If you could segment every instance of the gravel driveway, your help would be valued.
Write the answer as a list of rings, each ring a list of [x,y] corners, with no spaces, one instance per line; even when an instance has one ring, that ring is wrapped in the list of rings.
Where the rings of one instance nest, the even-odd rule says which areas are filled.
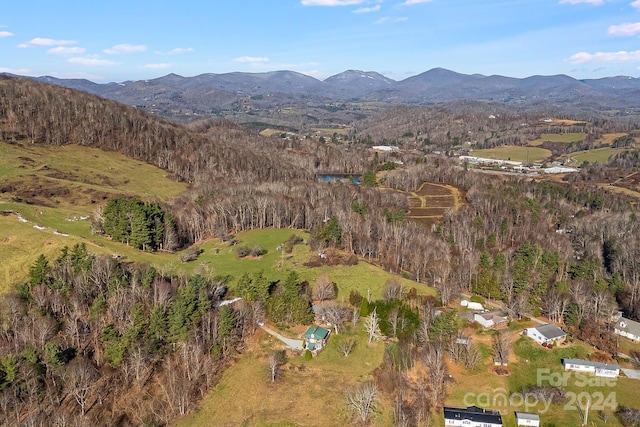
[[[287,338],[266,326],[262,325],[261,328],[271,335],[275,337],[287,345],[289,348],[297,350],[303,350],[303,341],[298,339],[293,339]]]

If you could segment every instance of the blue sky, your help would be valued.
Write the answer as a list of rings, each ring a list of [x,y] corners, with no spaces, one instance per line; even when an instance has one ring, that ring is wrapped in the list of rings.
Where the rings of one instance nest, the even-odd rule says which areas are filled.
[[[619,75],[640,76],[640,0],[207,0],[155,0],[0,0],[0,71],[33,76],[49,75],[62,78],[86,78],[98,82],[150,79],[174,72],[187,77],[204,73],[253,72],[293,70],[322,79],[349,69],[379,72],[397,81],[439,66],[465,74],[496,74],[514,77],[565,74],[578,78],[594,78]]]

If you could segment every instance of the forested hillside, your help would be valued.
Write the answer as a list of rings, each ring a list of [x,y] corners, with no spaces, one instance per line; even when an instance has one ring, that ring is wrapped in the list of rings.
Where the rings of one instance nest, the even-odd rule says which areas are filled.
[[[556,282],[571,284],[569,272],[578,264],[593,260],[593,277],[609,282],[619,276],[625,289],[607,291],[623,299],[623,305],[630,310],[636,305],[627,303],[623,295],[636,295],[639,284],[633,263],[621,262],[620,257],[630,257],[637,245],[632,232],[609,233],[609,224],[621,222],[623,229],[635,226],[635,217],[628,196],[605,192],[595,185],[577,185],[523,180],[513,177],[492,177],[463,170],[445,159],[419,159],[385,175],[384,184],[397,190],[414,191],[425,181],[453,184],[465,194],[467,204],[460,212],[451,212],[434,232],[408,221],[391,221],[385,211],[406,211],[406,197],[400,192],[380,191],[373,186],[329,185],[315,182],[312,171],[337,171],[357,173],[376,169],[384,162],[357,145],[334,145],[305,140],[270,139],[240,131],[231,124],[214,120],[203,122],[189,130],[163,122],[132,109],[88,95],[31,81],[2,77],[2,119],[11,135],[21,134],[35,143],[82,143],[122,152],[165,167],[180,179],[194,180],[195,188],[174,200],[170,209],[183,242],[195,242],[207,236],[222,236],[254,228],[274,227],[279,228],[322,229],[327,219],[336,217],[342,236],[334,241],[316,240],[317,245],[334,244],[398,272],[404,271],[419,279],[441,287],[445,302],[460,289],[472,289],[482,253],[506,257],[505,271],[496,278],[498,285],[508,287],[511,280],[510,267],[514,251],[526,243],[557,254],[557,267],[548,276],[532,302],[551,289]],[[602,231],[598,240],[589,234],[594,227]],[[562,235],[554,232],[558,228],[571,229],[573,233]],[[509,291],[501,293],[508,299],[514,295]]]
[[[241,349],[244,340],[251,336],[262,313],[250,301],[234,308],[217,306],[226,291],[225,284],[200,277],[189,278],[166,276],[150,267],[119,262],[108,256],[94,256],[87,251],[86,246],[78,244],[70,248],[65,247],[53,262],[41,256],[31,268],[29,280],[18,288],[17,294],[2,295],[2,333],[0,337],[0,408],[6,425],[119,425],[166,424],[175,418],[192,410],[203,393],[216,382],[230,355]]]

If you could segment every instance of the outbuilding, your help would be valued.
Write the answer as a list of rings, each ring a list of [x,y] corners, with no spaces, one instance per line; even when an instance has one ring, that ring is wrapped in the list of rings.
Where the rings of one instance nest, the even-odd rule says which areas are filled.
[[[538,414],[531,413],[525,412],[515,412],[516,421],[518,426],[527,426],[540,427],[540,418]]]

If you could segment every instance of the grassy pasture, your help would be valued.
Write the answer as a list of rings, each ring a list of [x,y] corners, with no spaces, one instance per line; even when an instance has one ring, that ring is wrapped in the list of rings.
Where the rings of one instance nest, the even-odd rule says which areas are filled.
[[[102,236],[91,236],[89,221],[79,219],[79,216],[86,214],[83,210],[59,209],[12,203],[0,203],[0,212],[9,211],[19,212],[27,222],[21,222],[15,214],[0,215],[0,281],[0,294],[15,284],[26,279],[29,268],[41,253],[51,260],[58,256],[63,246],[72,246],[77,243],[85,243],[89,251],[101,254],[118,255],[132,261],[146,263],[162,267],[180,264],[176,254],[142,252]],[[44,227],[44,229],[35,228],[35,226]]]
[[[175,424],[180,427],[221,426],[314,426],[318,427],[344,425],[350,425],[351,415],[344,402],[344,392],[354,385],[372,378],[371,372],[382,362],[384,344],[378,341],[368,346],[366,334],[360,324],[353,331],[331,336],[325,349],[311,361],[306,361],[301,357],[290,355],[288,362],[282,368],[282,377],[274,383],[269,380],[267,355],[270,348],[277,348],[281,345],[269,335],[260,331],[251,350],[224,372],[221,382],[201,402],[198,410]],[[383,403],[373,418],[373,426],[392,426],[391,409]],[[354,338],[357,344],[348,358],[339,353],[338,341],[347,336]]]
[[[266,128],[260,132],[260,135],[270,137],[268,136],[278,135],[286,132],[284,132],[284,131],[271,128]]]
[[[526,162],[542,162],[549,158],[552,154],[550,150],[535,147],[519,146],[506,146],[489,149],[475,150],[470,154],[474,156],[492,159],[508,160]]]
[[[80,146],[68,146],[56,147],[25,142],[11,143],[0,141],[0,181],[3,191],[0,195],[0,212],[9,211],[18,212],[27,222],[20,222],[16,214],[8,214],[0,217],[0,293],[16,282],[26,279],[29,267],[41,252],[50,258],[55,257],[63,246],[71,246],[76,243],[85,242],[91,251],[99,253],[120,254],[134,261],[167,264],[175,259],[175,255],[146,253],[135,250],[100,236],[92,236],[87,218],[99,203],[108,197],[127,196],[164,200],[186,190],[186,185],[169,180],[161,169],[116,153]],[[42,231],[34,226],[45,227]]]
[[[230,285],[232,291],[238,278],[245,273],[252,274],[262,272],[271,280],[284,280],[291,271],[296,271],[301,279],[313,283],[321,274],[325,273],[338,285],[338,299],[348,299],[351,290],[356,290],[366,296],[369,289],[373,299],[381,298],[384,283],[391,278],[397,278],[407,290],[414,286],[422,294],[435,295],[435,289],[391,274],[378,267],[361,260],[354,266],[337,265],[308,268],[304,266],[314,254],[307,245],[296,245],[291,255],[275,248],[281,245],[294,233],[308,240],[308,233],[286,229],[249,230],[236,236],[240,243],[233,246],[215,239],[199,245],[204,251],[196,261],[185,264],[177,261],[177,254],[171,267],[181,270],[214,275],[230,275],[235,279]],[[258,245],[267,250],[266,254],[258,258],[249,258],[239,259],[236,253],[238,246],[251,246]]]
[[[611,133],[609,134],[604,134],[600,140],[598,141],[600,141],[602,145],[611,145],[614,141],[615,139],[629,135],[628,133]]]
[[[529,142],[529,146],[533,146],[535,147],[541,145],[545,142],[560,143],[570,143],[583,141],[587,135],[586,133],[566,133],[556,134],[544,133],[537,139]]]
[[[164,171],[154,166],[132,159],[120,154],[82,146],[52,146],[24,143],[19,145],[0,141],[0,180],[6,191],[0,197],[0,201],[10,201],[13,197],[43,205],[69,207],[80,210],[107,197],[114,196],[135,196],[162,200],[176,195],[186,190],[186,184],[169,180]]]
[[[616,149],[609,147],[605,147],[586,151],[572,153],[567,157],[576,165],[581,165],[585,161],[590,163],[601,162],[606,162],[610,157],[620,153],[626,149]]]
[[[346,135],[348,134],[350,129],[348,128],[313,128],[314,133],[315,132],[320,132],[324,134],[333,135],[333,134],[342,135]]]

